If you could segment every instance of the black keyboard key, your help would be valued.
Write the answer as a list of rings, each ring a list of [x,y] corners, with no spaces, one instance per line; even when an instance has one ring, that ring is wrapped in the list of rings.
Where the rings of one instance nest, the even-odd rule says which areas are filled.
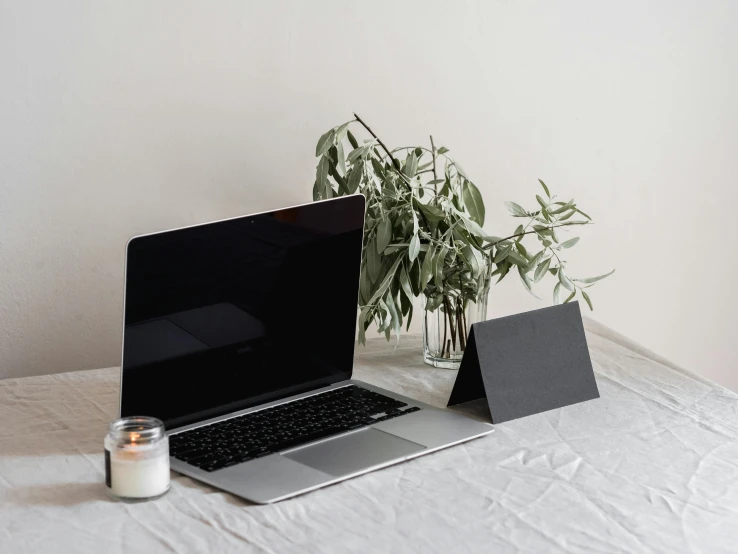
[[[210,455],[202,456],[192,460],[188,460],[187,463],[196,467],[202,467],[211,465],[216,462],[217,462],[226,458],[225,456],[220,456],[216,454],[212,454]]]
[[[217,461],[212,463],[208,465],[205,465],[200,468],[201,469],[205,471],[210,472],[220,469],[222,469],[225,465],[226,461],[224,460],[219,460]]]
[[[208,453],[208,450],[200,449],[194,449],[194,448],[187,451],[177,454],[176,458],[184,461],[188,461],[188,460],[199,456]]]

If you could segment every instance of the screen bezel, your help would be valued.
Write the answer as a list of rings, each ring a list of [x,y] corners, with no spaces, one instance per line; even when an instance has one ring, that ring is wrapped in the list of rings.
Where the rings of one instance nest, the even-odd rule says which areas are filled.
[[[360,197],[362,204],[362,221],[361,225],[362,239],[360,243],[362,247],[358,249],[356,262],[360,267],[362,262],[364,235],[364,225],[366,214],[366,201],[365,196],[359,193],[351,195],[310,202],[227,218],[160,231],[133,236],[127,242],[125,248],[123,298],[121,346],[120,375],[119,381],[118,417],[121,417],[123,404],[125,331],[127,279],[129,261],[128,257],[129,247],[133,241],[164,234],[177,232],[188,229],[270,214],[281,211],[306,207],[327,202],[356,202]],[[234,409],[228,410],[229,405],[223,406],[225,413],[219,414],[220,409],[211,409],[164,421],[165,428],[170,429],[187,426],[233,412],[276,401],[280,399],[325,387],[335,383],[351,379],[353,374],[353,363],[348,371],[334,376],[274,391],[274,395],[265,395],[253,398],[253,402],[243,401],[249,405],[240,406],[232,405]],[[359,314],[357,310],[353,323],[355,337]],[[355,301],[359,299],[359,281],[357,280]],[[355,339],[351,349],[355,349]]]

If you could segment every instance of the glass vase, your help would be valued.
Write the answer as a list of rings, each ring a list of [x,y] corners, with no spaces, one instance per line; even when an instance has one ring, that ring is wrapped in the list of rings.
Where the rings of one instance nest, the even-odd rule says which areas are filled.
[[[485,278],[475,300],[461,300],[458,295],[452,293],[444,296],[443,301],[439,307],[432,312],[427,309],[427,298],[423,295],[423,318],[422,325],[424,362],[434,367],[457,370],[461,363],[470,329],[472,324],[487,319],[487,307],[490,279]]]

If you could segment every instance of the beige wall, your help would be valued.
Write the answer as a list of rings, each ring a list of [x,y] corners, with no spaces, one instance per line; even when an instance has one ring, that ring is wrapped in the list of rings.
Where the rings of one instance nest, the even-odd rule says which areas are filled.
[[[735,368],[738,299],[732,209],[738,202],[738,1],[572,1],[387,2],[105,1],[0,0],[0,377],[115,365],[119,358],[124,243],[131,235],[309,200],[314,170],[314,142],[323,131],[358,112],[392,145],[425,142],[429,133],[452,150],[482,190],[489,209],[487,229],[495,235],[515,228],[501,204],[508,199],[531,204],[539,176],[564,195],[573,195],[597,220],[570,257],[572,272],[587,276],[617,267],[616,275],[592,289],[598,319],[682,365],[738,390]],[[541,306],[513,280],[492,291],[491,316]]]

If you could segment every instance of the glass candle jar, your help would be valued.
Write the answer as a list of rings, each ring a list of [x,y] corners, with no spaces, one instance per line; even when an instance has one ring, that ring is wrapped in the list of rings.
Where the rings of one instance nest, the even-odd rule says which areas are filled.
[[[106,485],[110,496],[116,499],[129,502],[143,501],[160,497],[168,491],[170,484],[169,449],[168,440],[162,421],[153,417],[133,416],[116,420],[110,424],[108,433],[104,441]]]

